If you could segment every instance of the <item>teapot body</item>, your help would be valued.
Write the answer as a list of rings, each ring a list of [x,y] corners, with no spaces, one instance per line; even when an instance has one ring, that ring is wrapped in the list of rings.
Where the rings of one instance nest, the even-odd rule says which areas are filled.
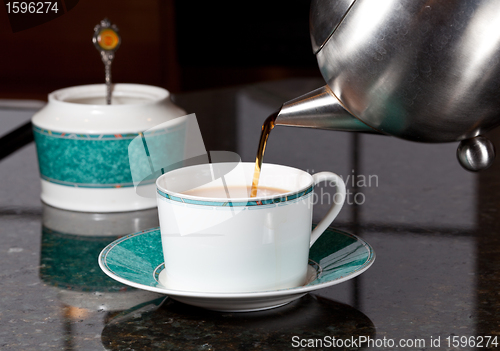
[[[320,70],[332,93],[349,113],[378,132],[413,141],[428,142],[446,142],[462,140],[478,136],[500,124],[500,2],[495,0],[430,1],[416,0],[389,0],[383,1],[361,0],[327,1],[317,0],[311,4],[311,35]]]

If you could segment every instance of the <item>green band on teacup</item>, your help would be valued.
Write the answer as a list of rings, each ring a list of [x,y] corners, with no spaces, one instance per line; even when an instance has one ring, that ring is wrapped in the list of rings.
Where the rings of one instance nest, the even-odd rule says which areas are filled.
[[[173,201],[178,202],[195,205],[209,206],[224,207],[239,207],[260,206],[265,205],[276,204],[285,202],[297,199],[306,195],[313,191],[313,186],[306,189],[293,194],[281,197],[269,199],[250,201],[234,202],[236,201],[208,201],[196,200],[174,196],[170,194],[165,193],[158,189],[157,190],[158,195],[162,197]]]

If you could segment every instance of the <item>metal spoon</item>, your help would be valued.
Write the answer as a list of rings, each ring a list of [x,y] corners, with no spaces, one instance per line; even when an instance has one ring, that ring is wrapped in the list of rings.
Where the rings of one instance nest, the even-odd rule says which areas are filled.
[[[106,99],[106,104],[111,105],[112,88],[111,79],[111,63],[114,58],[114,54],[121,44],[121,38],[118,32],[118,27],[110,22],[107,17],[94,27],[94,35],[92,40],[95,46],[100,53],[103,62],[105,66]]]

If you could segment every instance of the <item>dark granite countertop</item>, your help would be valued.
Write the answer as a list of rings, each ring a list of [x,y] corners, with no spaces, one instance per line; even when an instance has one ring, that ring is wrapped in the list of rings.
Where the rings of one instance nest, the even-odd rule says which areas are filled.
[[[0,161],[0,215],[0,350],[264,350],[329,349],[327,341],[322,347],[312,347],[308,340],[318,340],[371,338],[379,344],[370,349],[472,350],[471,340],[482,341],[482,349],[498,349],[491,342],[496,337],[500,344],[500,162],[482,173],[474,174],[462,170],[455,157],[456,144],[420,144],[382,136],[279,127],[270,136],[265,161],[289,165],[313,172],[329,170],[344,176],[350,192],[345,206],[333,226],[361,236],[375,248],[377,258],[373,266],[355,279],[317,291],[283,307],[261,312],[243,313],[219,313],[188,306],[164,296],[127,287],[106,277],[97,266],[97,256],[102,248],[119,236],[158,225],[156,210],[114,214],[85,214],[54,209],[41,204],[38,168],[34,144],[30,143]],[[175,96],[175,101],[189,112],[196,113],[207,149],[236,151],[244,161],[253,161],[261,125],[266,116],[278,108],[283,102],[322,85],[321,80],[297,79],[224,89],[188,93]],[[317,205],[314,214],[316,220],[322,217],[328,206]],[[500,150],[500,132],[489,135]],[[11,109],[0,111],[0,118],[13,118]],[[320,195],[327,199],[329,189],[319,188]],[[397,347],[399,342],[413,343],[412,347]],[[355,344],[350,349],[364,349]],[[485,348],[488,335],[490,346]]]

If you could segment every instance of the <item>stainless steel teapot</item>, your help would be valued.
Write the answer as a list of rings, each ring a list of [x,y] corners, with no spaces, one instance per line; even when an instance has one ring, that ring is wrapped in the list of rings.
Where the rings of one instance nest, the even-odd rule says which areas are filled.
[[[476,171],[490,167],[495,155],[493,144],[481,135],[500,124],[500,0],[312,0],[310,15],[310,31],[313,50],[316,55],[320,70],[328,85],[284,104],[274,124],[346,131],[356,131],[386,134],[413,141],[434,143],[460,141],[457,153],[461,165],[468,170]]]

